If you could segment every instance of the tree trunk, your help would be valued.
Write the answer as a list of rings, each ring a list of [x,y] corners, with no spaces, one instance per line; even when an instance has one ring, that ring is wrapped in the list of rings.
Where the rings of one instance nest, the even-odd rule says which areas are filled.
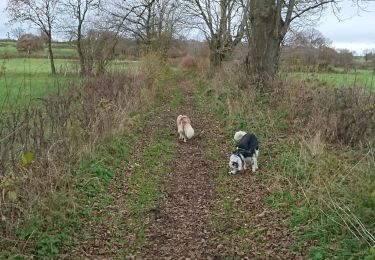
[[[221,39],[216,33],[212,38],[209,43],[210,53],[210,62],[211,70],[214,70],[221,67],[223,61],[227,58],[232,54],[233,45],[229,38],[225,38],[225,36],[221,37],[224,39]]]
[[[52,47],[52,40],[51,35],[48,35],[48,47],[49,55],[51,70],[52,75],[55,75],[56,73],[56,68],[55,68],[53,52]]]
[[[219,68],[221,67],[222,59],[221,55],[218,49],[215,48],[210,50],[210,64],[211,70],[216,70],[214,69]]]
[[[251,33],[249,45],[249,51],[245,60],[246,71],[255,84],[261,87],[268,87],[276,75],[278,68],[278,64],[280,52],[280,45],[283,38],[280,32],[280,26],[277,26],[276,19],[278,20],[275,2],[274,0],[252,0],[250,8],[250,31]]]
[[[98,61],[97,65],[96,74],[97,76],[101,75],[105,73],[105,65],[104,61]]]
[[[84,57],[81,44],[81,39],[79,39],[81,38],[77,39],[77,50],[79,58],[80,64],[80,75],[82,76],[86,74],[85,60]]]
[[[82,49],[82,39],[81,26],[79,25],[77,33],[77,45],[76,43],[80,64],[80,75],[83,76],[86,74],[86,70],[85,61],[84,55]]]

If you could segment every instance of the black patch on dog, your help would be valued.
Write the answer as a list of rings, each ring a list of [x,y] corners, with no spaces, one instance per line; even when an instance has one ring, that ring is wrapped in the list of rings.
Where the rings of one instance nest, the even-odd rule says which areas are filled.
[[[254,155],[255,151],[259,149],[258,142],[258,141],[255,135],[251,133],[248,133],[242,137],[237,146],[237,151],[241,154],[246,158],[248,157],[252,157]]]

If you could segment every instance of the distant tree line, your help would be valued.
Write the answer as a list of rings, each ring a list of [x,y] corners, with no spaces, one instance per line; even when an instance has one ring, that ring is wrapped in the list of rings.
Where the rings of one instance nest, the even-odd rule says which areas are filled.
[[[333,66],[341,67],[346,71],[356,68],[355,58],[352,52],[346,49],[342,49],[336,50],[330,47],[330,40],[322,35],[320,32],[314,29],[308,29],[290,35],[283,44],[282,49],[281,60],[286,66],[284,67],[294,70],[303,70],[326,71],[331,70]],[[363,64],[363,66],[371,66],[371,64]]]
[[[298,31],[302,28],[317,21],[325,9],[330,8],[339,12],[341,0],[308,0],[304,1],[290,0],[27,0],[8,0],[6,9],[12,22],[22,22],[31,24],[41,30],[46,37],[52,73],[56,72],[53,59],[52,36],[58,34],[64,35],[74,42],[80,62],[80,71],[82,75],[91,74],[94,66],[99,74],[108,62],[114,56],[114,52],[121,39],[135,39],[144,53],[154,49],[164,53],[169,50],[174,40],[188,34],[192,30],[203,32],[209,51],[210,64],[212,69],[220,68],[224,60],[231,59],[236,46],[247,46],[246,52],[242,56],[246,76],[261,87],[269,85],[277,74],[282,48],[291,30]],[[310,42],[315,49],[322,43],[318,37],[315,42]],[[367,1],[353,0],[355,4],[359,5]],[[295,38],[295,43],[303,44],[302,39]]]

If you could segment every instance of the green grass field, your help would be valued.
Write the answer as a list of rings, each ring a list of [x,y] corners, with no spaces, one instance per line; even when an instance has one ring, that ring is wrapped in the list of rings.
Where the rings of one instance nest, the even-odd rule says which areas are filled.
[[[60,87],[64,87],[70,82],[77,79],[77,76],[71,73],[64,75],[64,71],[74,72],[78,64],[74,61],[59,59],[56,60],[56,69],[60,74],[54,77],[50,73],[50,64],[48,59],[0,59],[0,108],[5,106],[8,107],[16,106],[27,103],[36,99],[44,96],[48,93],[54,91]]]
[[[79,64],[77,60],[59,59],[55,59],[55,65],[57,72],[57,76],[52,76],[50,70],[50,64],[48,59],[30,58],[21,58],[17,59],[0,59],[0,112],[3,107],[14,107],[36,101],[39,98],[43,97],[48,94],[75,82],[79,79],[78,75],[79,69]],[[128,69],[137,67],[140,62],[114,61],[108,65],[107,70],[113,72],[123,71]]]
[[[0,54],[9,54],[7,55],[17,54],[17,50],[15,46],[16,43],[14,42],[0,42]]]
[[[52,46],[54,54],[56,58],[76,57],[76,51],[73,45],[72,45],[68,43],[53,43]],[[16,48],[16,42],[0,42],[0,55],[5,56],[15,57],[18,55],[24,55],[26,54],[19,53]],[[42,57],[47,57],[48,55],[48,49],[46,46],[43,51],[37,52],[31,54],[34,58],[35,56]]]
[[[363,69],[349,72],[345,72],[341,69],[337,69],[333,72],[293,72],[286,77],[290,77],[307,82],[317,82],[323,85],[335,87],[349,86],[351,87],[355,86],[356,87],[364,87],[370,89],[375,90],[375,75],[372,70],[367,70]]]
[[[113,72],[117,72],[125,70],[139,67],[140,63],[139,61],[131,61],[115,60],[110,63],[107,68],[107,71]]]

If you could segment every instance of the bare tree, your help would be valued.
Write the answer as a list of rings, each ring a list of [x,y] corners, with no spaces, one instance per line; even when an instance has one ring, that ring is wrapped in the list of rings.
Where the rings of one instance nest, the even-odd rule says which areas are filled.
[[[326,47],[330,45],[331,41],[327,38],[320,32],[317,30],[313,28],[308,28],[308,29],[296,32],[291,35],[285,42],[285,44],[295,47],[320,48]]]
[[[365,51],[364,49],[364,53],[363,51],[365,62],[366,62],[370,61],[375,60],[375,49],[366,49]]]
[[[178,34],[182,27],[183,13],[179,7],[178,1],[174,0],[133,0],[123,1],[114,1],[107,9],[114,27],[119,29],[119,32],[123,35],[133,37],[139,41],[145,50],[152,49],[157,49],[164,52],[168,50],[173,38]]]
[[[15,27],[17,28],[13,28],[10,33],[11,33],[11,34],[17,41],[26,33],[24,29],[21,27]]]
[[[91,72],[95,70],[96,75],[102,74],[105,72],[105,68],[109,63],[114,58],[116,49],[115,48],[119,40],[117,33],[112,31],[90,30],[84,38],[82,42],[82,50],[84,54],[85,60],[86,72]]]
[[[52,31],[55,25],[57,13],[57,8],[58,0],[8,0],[6,9],[8,13],[11,18],[11,22],[28,22],[36,26],[45,33],[48,39],[47,41],[48,47],[51,70],[52,74],[56,74],[52,46]]]
[[[16,45],[17,50],[21,52],[27,52],[27,54],[30,54],[32,52],[39,51],[43,49],[43,40],[39,37],[35,35],[29,33],[21,36]]]
[[[76,39],[76,47],[79,58],[80,64],[80,74],[84,75],[87,73],[84,53],[82,47],[82,43],[84,36],[84,23],[87,22],[89,14],[99,9],[100,4],[100,0],[64,0],[61,5],[61,12],[64,13],[64,18],[61,22],[61,27],[65,30]]]
[[[354,68],[354,57],[353,52],[347,49],[340,49],[337,54],[336,56],[335,63],[336,63],[335,65],[342,67],[346,70],[344,71],[349,71],[349,70]]]
[[[331,41],[320,32],[313,28],[302,28],[301,32],[292,30],[288,32],[282,44],[282,49],[281,58],[283,65],[292,66],[291,68],[299,70],[304,69],[313,69],[313,67],[317,65],[316,69],[326,70],[330,69],[330,65],[333,65],[333,61],[337,54],[335,50],[330,48]]]
[[[248,73],[255,82],[261,84],[268,85],[276,75],[278,68],[278,61],[280,54],[280,47],[282,42],[292,23],[297,21],[302,18],[309,19],[315,15],[318,17],[325,8],[330,6],[335,12],[339,12],[338,4],[343,0],[307,0],[303,1],[293,0],[251,0],[250,7],[250,16],[248,22],[250,38],[248,55],[245,60]],[[355,0],[356,3],[361,0]]]
[[[235,47],[244,37],[246,22],[248,18],[250,4],[250,0],[185,0],[185,7],[190,16],[190,26],[197,28],[203,32],[208,43],[210,51],[210,63],[213,68],[220,66],[222,61],[231,54]]]

